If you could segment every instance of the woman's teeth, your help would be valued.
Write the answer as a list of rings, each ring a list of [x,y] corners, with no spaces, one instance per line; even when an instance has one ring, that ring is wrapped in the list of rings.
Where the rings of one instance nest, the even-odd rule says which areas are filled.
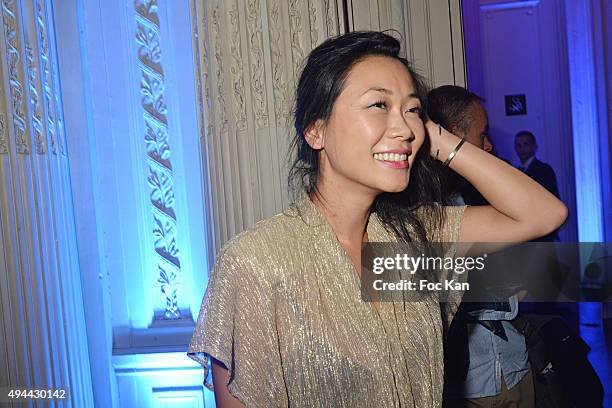
[[[403,161],[407,160],[408,156],[407,154],[387,153],[376,153],[378,154],[374,154],[374,156],[375,160],[384,161],[395,161],[393,162]]]

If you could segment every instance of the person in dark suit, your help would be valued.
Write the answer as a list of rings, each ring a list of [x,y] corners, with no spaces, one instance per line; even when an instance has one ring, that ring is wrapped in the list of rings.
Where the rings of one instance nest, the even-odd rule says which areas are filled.
[[[525,337],[531,364],[538,368],[551,366],[552,370],[544,371],[540,370],[535,380],[536,388],[536,406],[575,407],[602,407],[604,396],[603,384],[587,358],[590,348],[579,335],[575,334],[561,316],[567,316],[569,310],[575,309],[576,303],[549,302],[527,303],[522,302],[521,307],[522,314],[513,323]],[[517,133],[515,137],[515,151],[521,162],[518,168],[559,198],[558,187],[555,173],[550,165],[539,160],[535,156],[538,147],[535,137],[532,132],[524,130]],[[548,276],[543,282],[552,282],[547,287],[541,284],[538,288],[529,289],[533,298],[548,299],[556,297],[565,279],[561,274],[553,246],[542,247],[552,252],[539,257],[540,263]],[[550,234],[534,241],[547,242],[558,241],[557,229]]]
[[[553,194],[559,199],[559,195],[557,181],[555,173],[550,165],[539,160],[535,156],[538,147],[535,137],[531,131],[522,130],[517,133],[515,137],[515,150],[521,162],[518,168]],[[558,229],[551,233],[538,239],[537,241],[544,242],[558,241]]]

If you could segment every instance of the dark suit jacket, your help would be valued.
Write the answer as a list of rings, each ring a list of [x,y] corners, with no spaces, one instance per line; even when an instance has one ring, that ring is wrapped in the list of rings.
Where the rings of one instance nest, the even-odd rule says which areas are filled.
[[[559,196],[557,182],[555,173],[551,166],[541,161],[536,158],[535,157],[527,169],[526,174],[544,187],[558,198]]]
[[[526,174],[541,185],[558,198],[559,198],[558,187],[555,173],[551,166],[535,158],[534,158],[527,169]],[[537,241],[549,242],[551,241],[558,240],[558,235],[557,230],[550,234],[539,239]]]

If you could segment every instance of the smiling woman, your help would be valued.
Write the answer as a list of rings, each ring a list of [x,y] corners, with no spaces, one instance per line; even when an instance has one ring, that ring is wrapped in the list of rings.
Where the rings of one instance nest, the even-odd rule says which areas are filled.
[[[355,65],[348,74],[343,92],[337,98],[329,119],[325,122],[320,119],[307,129],[305,137],[310,147],[320,151],[320,173],[319,188],[324,189],[328,187],[347,189],[347,193],[366,191],[375,196],[383,192],[399,192],[405,190],[408,184],[411,166],[414,162],[415,155],[423,143],[425,135],[423,123],[419,116],[421,103],[415,93],[412,78],[406,67],[398,60],[382,56],[369,56]]]
[[[443,382],[442,333],[455,312],[457,303],[441,305],[435,293],[411,303],[361,300],[361,247],[363,242],[434,241],[440,242],[475,241],[523,241],[556,228],[565,219],[565,208],[558,200],[519,171],[457,137],[425,119],[421,109],[426,91],[406,60],[399,57],[400,42],[384,33],[354,32],[325,41],[310,54],[299,81],[296,98],[294,151],[296,155],[289,180],[298,197],[292,209],[262,222],[231,240],[218,256],[188,352],[211,372],[218,407],[324,406],[441,407]],[[445,162],[479,189],[492,205],[483,208],[443,207],[435,203],[440,200],[439,182],[432,168],[435,159]]]

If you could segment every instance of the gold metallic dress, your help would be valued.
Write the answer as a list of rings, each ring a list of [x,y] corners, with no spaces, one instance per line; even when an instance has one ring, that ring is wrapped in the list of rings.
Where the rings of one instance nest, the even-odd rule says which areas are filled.
[[[453,316],[457,302],[441,304],[435,300],[407,303],[381,301],[379,314],[372,304],[362,301],[360,280],[351,261],[323,216],[307,197],[291,209],[257,224],[254,228],[235,237],[222,250],[215,263],[188,352],[209,371],[209,355],[221,361],[230,371],[229,391],[248,407],[440,407],[442,403],[443,373],[443,316]],[[456,242],[464,207],[445,207],[446,221],[443,230],[428,231],[430,241]],[[371,242],[397,241],[396,237],[387,232],[376,216],[371,215],[366,232]],[[207,386],[211,387],[210,376],[206,373]]]

